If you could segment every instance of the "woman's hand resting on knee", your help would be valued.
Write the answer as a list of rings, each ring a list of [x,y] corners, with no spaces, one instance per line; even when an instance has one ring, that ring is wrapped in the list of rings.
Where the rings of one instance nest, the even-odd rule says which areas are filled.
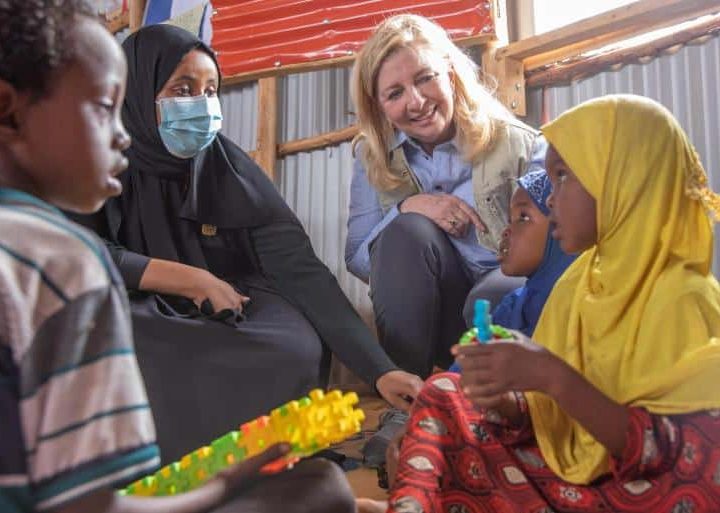
[[[151,259],[140,281],[140,289],[165,294],[179,295],[192,300],[199,308],[206,299],[210,301],[215,312],[227,309],[234,310],[240,314],[244,305],[250,298],[238,293],[231,285],[215,276],[207,270],[171,261],[158,259]]]
[[[423,381],[417,376],[398,369],[385,373],[376,381],[375,385],[380,395],[389,403],[393,406],[404,411],[408,411],[412,402],[418,395],[423,385]]]
[[[400,209],[401,213],[415,212],[423,215],[430,219],[445,232],[454,237],[464,237],[472,225],[483,232],[488,231],[475,210],[461,199],[450,194],[440,193],[438,194],[416,194],[405,199],[402,203]]]
[[[242,312],[243,306],[250,298],[239,293],[228,283],[218,278],[208,271],[202,269],[192,268],[196,271],[193,274],[194,281],[191,284],[191,289],[188,296],[200,308],[204,300],[210,300],[215,312],[227,309],[233,310],[238,313]]]

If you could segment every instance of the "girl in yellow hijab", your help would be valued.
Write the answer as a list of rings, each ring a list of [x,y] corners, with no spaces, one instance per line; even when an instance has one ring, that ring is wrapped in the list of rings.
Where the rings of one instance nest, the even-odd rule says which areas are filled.
[[[559,280],[545,306],[532,340],[517,334],[517,340],[486,345],[456,346],[453,350],[464,372],[460,380],[446,374],[434,376],[416,401],[399,460],[403,461],[390,502],[390,511],[407,511],[528,512],[622,512],[720,513],[720,412],[720,294],[720,287],[710,272],[713,239],[711,217],[720,215],[720,198],[707,187],[707,178],[696,153],[674,117],[662,106],[644,97],[616,95],[589,101],[563,114],[542,129],[551,146],[545,162],[554,188],[548,204],[562,250],[581,255]]]

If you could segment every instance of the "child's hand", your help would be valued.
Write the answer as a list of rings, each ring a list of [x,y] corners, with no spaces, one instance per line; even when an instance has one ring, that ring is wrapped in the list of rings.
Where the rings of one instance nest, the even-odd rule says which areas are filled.
[[[242,461],[218,473],[215,477],[224,481],[228,492],[230,492],[239,487],[247,485],[248,481],[261,476],[261,469],[266,465],[276,461],[289,453],[291,448],[289,444],[285,443],[280,443],[272,446],[263,452],[255,456]]]
[[[512,330],[515,339],[498,340],[485,344],[456,345],[451,349],[462,369],[461,383],[465,394],[475,406],[483,408],[501,408],[509,400],[508,391],[547,391],[549,378],[553,375],[554,369],[559,360],[545,349],[521,333]]]

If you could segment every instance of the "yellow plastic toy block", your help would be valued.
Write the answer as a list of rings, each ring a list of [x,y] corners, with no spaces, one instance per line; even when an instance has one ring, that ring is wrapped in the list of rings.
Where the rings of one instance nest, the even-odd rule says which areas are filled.
[[[353,392],[344,394],[336,389],[325,394],[321,389],[314,389],[305,397],[288,403],[272,410],[269,416],[262,416],[244,424],[236,431],[232,431],[214,441],[208,446],[202,447],[186,455],[178,461],[165,466],[154,474],[134,482],[119,492],[124,495],[153,496],[172,495],[196,488],[224,468],[260,453],[275,443],[286,442],[291,445],[291,451],[281,465],[288,466],[302,457],[310,455],[359,432],[365,416],[363,411],[354,407],[358,402],[358,396]]]

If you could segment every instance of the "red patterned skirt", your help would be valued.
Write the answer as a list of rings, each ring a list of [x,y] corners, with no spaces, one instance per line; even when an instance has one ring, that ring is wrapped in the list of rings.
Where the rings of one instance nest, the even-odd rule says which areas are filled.
[[[564,482],[547,467],[534,438],[529,420],[522,429],[513,429],[475,409],[460,391],[458,374],[445,373],[431,377],[415,402],[401,450],[396,479],[391,494],[389,511],[395,513],[625,513],[720,513],[720,416],[717,411],[672,417],[653,415],[642,409],[630,407],[630,420],[625,451],[621,458],[611,462],[612,473],[584,486]]]

